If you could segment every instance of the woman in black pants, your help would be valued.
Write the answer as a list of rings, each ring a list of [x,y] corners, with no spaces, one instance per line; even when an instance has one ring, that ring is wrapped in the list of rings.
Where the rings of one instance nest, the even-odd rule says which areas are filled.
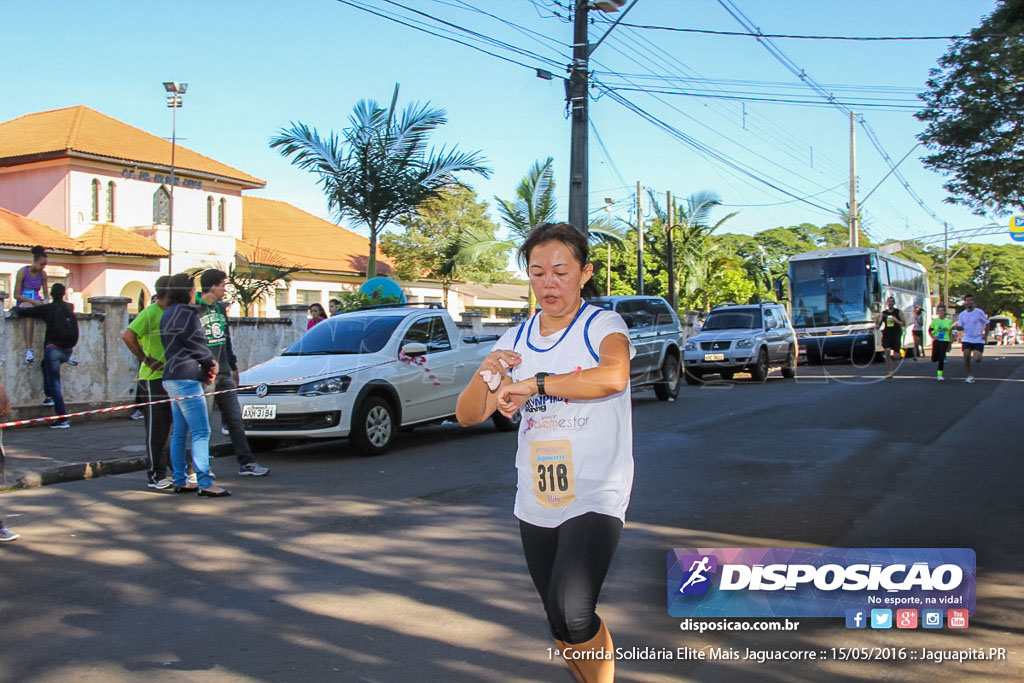
[[[459,398],[456,415],[462,425],[478,424],[498,410],[508,418],[523,409],[516,460],[518,483],[515,505],[527,566],[545,609],[550,628],[563,658],[580,681],[611,681],[614,677],[614,646],[607,627],[596,613],[596,604],[618,543],[631,490],[633,473],[629,366],[633,351],[625,323],[618,314],[585,303],[582,291],[592,275],[587,239],[569,223],[539,225],[527,237],[519,252],[542,312],[505,333]]]

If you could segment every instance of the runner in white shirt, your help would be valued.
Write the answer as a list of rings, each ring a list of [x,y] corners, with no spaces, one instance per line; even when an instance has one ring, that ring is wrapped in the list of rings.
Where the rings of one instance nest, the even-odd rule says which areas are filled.
[[[966,383],[974,383],[975,379],[972,374],[971,364],[973,359],[976,364],[981,362],[985,346],[987,331],[990,321],[985,312],[979,308],[975,308],[973,295],[968,294],[964,298],[965,310],[960,312],[955,328],[962,331],[961,343],[966,369]]]
[[[527,566],[542,600],[558,649],[579,681],[611,681],[614,676],[614,647],[608,629],[595,612],[598,596],[617,547],[632,486],[633,471],[629,360],[636,353],[629,341],[627,326],[618,314],[586,304],[581,294],[593,271],[586,238],[570,224],[539,225],[527,237],[519,252],[542,311],[525,323],[506,331],[459,398],[456,415],[462,425],[478,424],[489,418],[496,409],[507,416],[522,412],[516,460],[518,486],[515,504]]]

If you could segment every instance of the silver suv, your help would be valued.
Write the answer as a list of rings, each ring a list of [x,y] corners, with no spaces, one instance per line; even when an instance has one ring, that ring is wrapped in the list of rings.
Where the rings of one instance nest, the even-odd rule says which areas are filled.
[[[797,338],[784,307],[773,301],[749,305],[731,305],[716,307],[707,316],[699,334],[687,338],[684,348],[684,372],[686,383],[693,385],[699,384],[708,373],[717,373],[722,379],[730,380],[736,372],[750,371],[753,381],[764,383],[772,366],[781,367],[783,378],[795,377],[798,346]]]
[[[632,387],[652,385],[659,400],[674,400],[679,392],[682,357],[683,329],[677,316],[668,303],[661,297],[643,296],[609,296],[588,299],[588,303],[620,314],[628,327],[630,340],[636,350],[636,356],[631,360],[630,373]]]

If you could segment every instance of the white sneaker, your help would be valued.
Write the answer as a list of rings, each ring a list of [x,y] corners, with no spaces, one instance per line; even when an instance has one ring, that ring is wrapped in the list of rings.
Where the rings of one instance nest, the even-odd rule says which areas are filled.
[[[973,376],[969,376],[965,379],[965,383],[975,383],[975,379]]]
[[[187,483],[191,485],[193,484],[198,485],[197,474],[194,472],[187,475]]]
[[[937,375],[937,381],[944,381],[944,377],[941,375]]]
[[[10,530],[5,527],[0,527],[0,542],[14,541],[20,538],[20,534],[14,532]]]
[[[25,363],[31,363],[35,361],[34,351],[31,349],[27,349],[25,353]]]
[[[144,419],[145,416],[141,409],[137,409],[131,414],[130,419],[137,420]]]
[[[153,489],[162,490],[170,488],[173,486],[173,480],[166,477],[157,481],[148,483],[148,487]]]
[[[71,425],[66,421],[60,421],[62,422],[57,422],[51,425],[50,424],[50,429],[69,429]]]

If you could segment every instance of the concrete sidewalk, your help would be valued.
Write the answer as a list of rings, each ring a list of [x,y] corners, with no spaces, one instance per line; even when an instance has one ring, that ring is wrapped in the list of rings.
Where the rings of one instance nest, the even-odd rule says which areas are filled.
[[[98,421],[73,421],[70,429],[50,429],[48,423],[12,428],[3,430],[3,443],[7,463],[0,463],[0,492],[13,489],[77,480],[146,469],[148,462],[144,440],[144,420],[130,420],[127,413],[123,418]],[[227,438],[220,433],[220,416],[213,415],[212,455],[229,455],[233,453]]]

